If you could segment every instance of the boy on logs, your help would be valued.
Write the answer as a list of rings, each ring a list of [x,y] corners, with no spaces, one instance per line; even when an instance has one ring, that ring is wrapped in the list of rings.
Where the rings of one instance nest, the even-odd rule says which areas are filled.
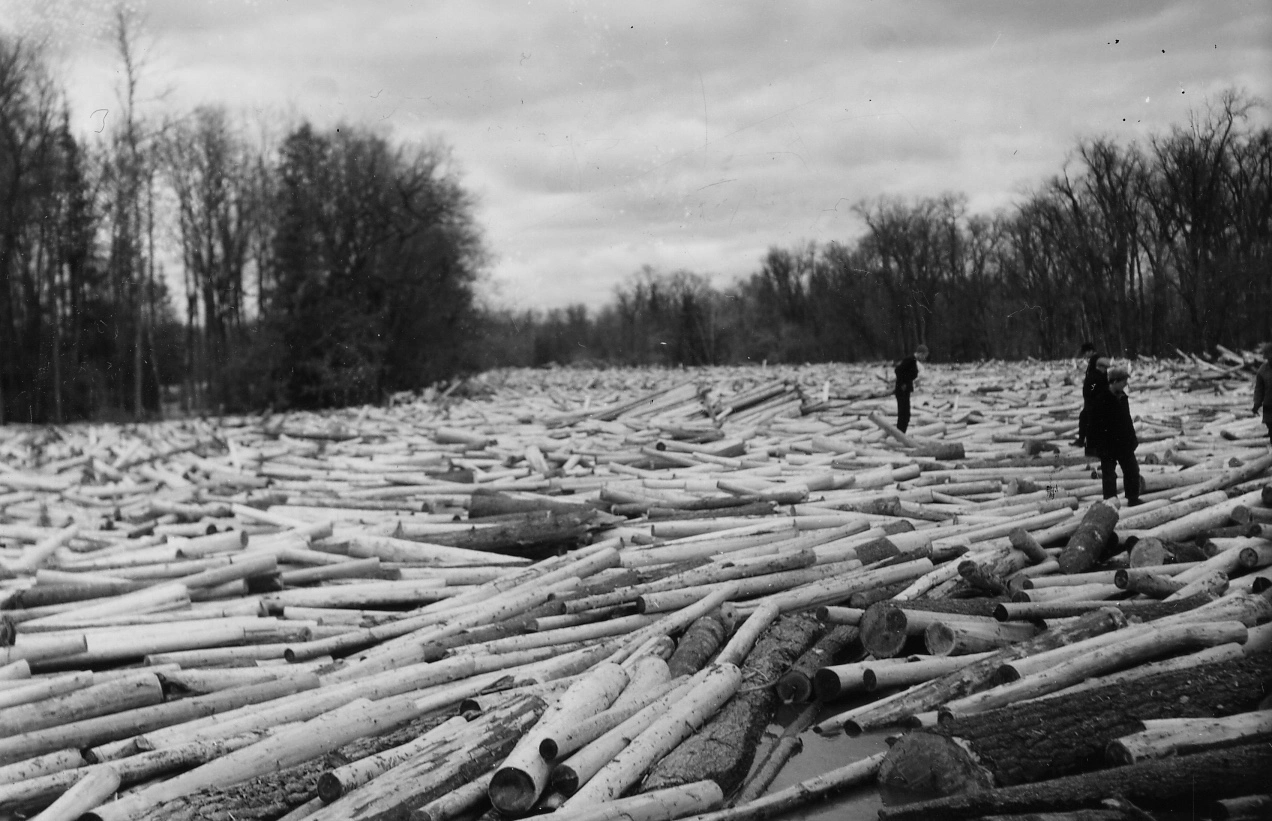
[[[1254,402],[1253,413],[1257,415],[1262,411],[1262,419],[1268,430],[1270,444],[1272,444],[1272,343],[1266,343],[1262,349],[1262,354],[1265,360],[1256,373],[1254,384]]]
[[[1105,499],[1117,497],[1117,466],[1122,468],[1124,492],[1129,506],[1140,505],[1141,478],[1135,452],[1138,442],[1125,390],[1129,381],[1129,374],[1124,368],[1115,367],[1108,370],[1107,384],[1093,394],[1089,422],[1088,445],[1093,445],[1100,459],[1103,491]]]
[[[894,370],[896,381],[894,392],[897,402],[897,428],[903,433],[907,430],[910,419],[910,396],[914,388],[914,382],[919,374],[919,367],[918,363],[926,360],[928,356],[928,349],[926,345],[920,344],[916,348],[913,354],[902,359]]]
[[[1097,389],[1101,388],[1106,381],[1105,372],[1110,361],[1098,352],[1092,343],[1084,341],[1079,352],[1079,358],[1086,360],[1086,371],[1083,379],[1082,390],[1083,406],[1080,412],[1078,434],[1072,445],[1079,447],[1087,448],[1091,397]]]

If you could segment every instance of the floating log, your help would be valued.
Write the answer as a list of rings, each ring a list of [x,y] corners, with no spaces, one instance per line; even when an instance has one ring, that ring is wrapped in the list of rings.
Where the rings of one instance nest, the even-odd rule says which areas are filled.
[[[1177,807],[1181,802],[1208,801],[1246,794],[1272,767],[1272,747],[1263,742],[1161,760],[1156,760],[1084,774],[1066,776],[1039,783],[972,792],[881,809],[879,814],[882,821],[956,821],[998,814],[1069,810],[1095,807],[1108,795],[1118,795],[1143,806]]]
[[[1272,710],[1258,710],[1219,718],[1180,718],[1140,719],[1145,729],[1110,741],[1106,749],[1106,758],[1114,765],[1133,764],[1143,760],[1196,751],[1242,739],[1263,736],[1272,736]]]
[[[649,770],[642,783],[642,792],[668,788],[706,779],[714,781],[727,795],[740,785],[753,762],[760,737],[776,713],[779,700],[773,687],[764,686],[745,690],[734,695],[699,731],[676,747]],[[741,666],[741,673],[748,681],[769,682],[777,680],[821,635],[824,627],[814,618],[807,615],[783,616],[766,631]]]
[[[1119,516],[1118,509],[1104,502],[1097,502],[1089,507],[1083,516],[1076,532],[1070,538],[1065,548],[1058,557],[1061,571],[1065,573],[1076,573],[1085,571],[1101,560],[1112,538]]]
[[[1165,672],[1132,682],[1117,682],[1076,693],[1026,701],[979,714],[955,718],[936,727],[909,732],[890,748],[880,771],[880,782],[913,791],[952,795],[972,790],[1015,785],[1095,770],[1105,765],[1106,748],[1119,738],[1140,729],[1147,721],[1176,716],[1190,720],[1244,715],[1262,699],[1262,684],[1272,672],[1272,659],[1249,660],[1242,658],[1205,667]]]

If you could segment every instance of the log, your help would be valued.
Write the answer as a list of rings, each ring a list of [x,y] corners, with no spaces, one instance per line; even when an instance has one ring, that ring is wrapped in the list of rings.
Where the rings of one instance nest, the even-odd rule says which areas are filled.
[[[1068,810],[1095,807],[1107,796],[1116,795],[1145,806],[1173,807],[1246,794],[1272,769],[1272,745],[1256,743],[1162,760],[1155,760],[1093,773],[1065,776],[1040,783],[985,790],[879,809],[882,821],[958,821],[994,814]]]
[[[878,753],[749,802],[725,809],[690,817],[689,821],[759,821],[777,817],[854,787],[873,783],[884,754]]]
[[[1118,509],[1105,502],[1097,502],[1089,507],[1082,518],[1077,530],[1071,537],[1058,558],[1061,571],[1065,573],[1076,573],[1085,571],[1099,562],[1107,550],[1119,518]]]
[[[1191,648],[1203,648],[1231,642],[1244,643],[1247,629],[1239,621],[1212,622],[1156,627],[1157,622],[1142,629],[1130,628],[1122,641],[1103,642],[1103,635],[1092,641],[1099,644],[1088,651],[1085,644],[1070,645],[1063,656],[1046,669],[985,691],[949,701],[940,710],[941,717],[965,715],[1006,705],[1018,700],[1047,694],[1096,675],[1125,668],[1149,659]],[[1116,631],[1109,638],[1119,637]]]
[[[727,794],[741,784],[752,764],[760,737],[777,712],[779,700],[772,686],[759,686],[737,693],[694,735],[681,743],[650,769],[641,785],[642,792],[668,788],[706,779],[713,781]],[[823,632],[822,624],[809,614],[795,614],[783,617],[768,628],[741,665],[742,676],[748,681],[763,683],[773,682],[810,648]]]
[[[567,795],[574,793],[629,743],[631,739],[643,731],[691,692],[710,670],[703,670],[691,677],[682,677],[675,680],[673,688],[630,717],[557,765],[552,774],[552,787]]]
[[[832,664],[843,656],[855,651],[859,635],[858,627],[840,624],[829,631],[795,661],[791,668],[780,676],[776,684],[776,694],[782,703],[805,703],[811,699],[813,692],[813,678],[818,669]]]
[[[1109,741],[1105,755],[1110,764],[1117,765],[1133,764],[1144,760],[1197,751],[1254,737],[1272,736],[1272,710],[1265,709],[1232,715],[1221,718],[1140,718],[1144,730]]]
[[[1267,818],[1272,811],[1272,794],[1258,794],[1215,800],[1210,810],[1210,816],[1218,821],[1261,821]]]
[[[1119,737],[1139,729],[1146,720],[1179,716],[1210,718],[1242,714],[1259,703],[1263,684],[1272,674],[1272,658],[1253,660],[1240,658],[1200,668],[1166,671],[1137,681],[1115,682],[1069,695],[1056,695],[950,720],[937,726],[908,733],[889,749],[880,773],[881,784],[949,796],[972,789],[1009,786],[1095,770],[1103,766],[1106,747]]]
[[[894,724],[911,715],[928,711],[952,699],[974,691],[992,681],[1003,663],[1114,630],[1125,624],[1125,618],[1118,610],[1107,608],[1086,614],[1067,624],[1049,629],[1031,639],[1003,648],[990,657],[973,663],[955,673],[911,688],[892,701],[864,706],[816,724],[814,729],[822,733],[844,731],[851,735],[858,735],[866,730]]]
[[[992,620],[935,622],[924,630],[924,644],[930,654],[938,657],[974,654],[1006,646],[1032,637],[1040,631],[1032,624],[1004,624]]]
[[[51,804],[36,816],[34,821],[74,821],[86,812],[97,806],[117,790],[120,784],[120,776],[111,766],[105,766],[85,775]]]
[[[569,810],[614,799],[636,783],[651,764],[664,756],[707,721],[730,698],[735,694],[741,683],[741,672],[733,665],[712,666],[699,684],[680,702],[672,706],[665,715],[658,718],[572,795],[561,807]],[[492,795],[492,805],[499,806]]]

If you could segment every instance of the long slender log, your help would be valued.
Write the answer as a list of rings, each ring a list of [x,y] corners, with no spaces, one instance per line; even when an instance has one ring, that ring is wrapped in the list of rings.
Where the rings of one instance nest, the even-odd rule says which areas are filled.
[[[488,793],[493,806],[505,813],[529,811],[546,788],[551,770],[551,760],[560,746],[553,736],[563,735],[568,725],[592,716],[609,706],[627,684],[628,678],[625,670],[617,663],[605,663],[572,686],[555,707],[550,708],[530,732],[523,736],[492,777]]]
[[[641,791],[666,788],[704,779],[711,779],[729,794],[741,783],[752,764],[760,737],[777,712],[779,701],[772,686],[758,686],[737,693],[695,734],[681,743],[652,767],[643,780]],[[805,613],[783,617],[768,627],[751,652],[742,659],[741,671],[745,680],[765,683],[774,681],[812,645],[824,630],[820,622]]]
[[[563,805],[563,809],[573,809],[610,800],[620,795],[635,783],[653,762],[661,758],[704,723],[736,692],[741,683],[741,672],[733,664],[712,667],[693,691],[644,730],[595,775],[579,788]],[[492,804],[499,807],[492,794]]]
[[[709,667],[691,677],[686,676],[675,679],[673,688],[627,719],[557,765],[552,774],[552,786],[567,795],[571,794],[598,772],[633,739],[692,691],[709,672]]]
[[[709,813],[688,817],[686,821],[757,821],[777,817],[792,810],[814,803],[834,794],[854,787],[873,782],[884,755],[879,753],[854,762],[747,803]]]
[[[1201,667],[1167,671],[1132,681],[1115,681],[1082,692],[1027,701],[982,713],[958,718],[905,735],[890,748],[880,773],[881,782],[895,787],[951,795],[971,789],[1020,784],[1089,771],[1103,766],[1106,747],[1116,739],[1141,728],[1144,721],[1175,716],[1207,718],[1242,714],[1259,702],[1265,678],[1272,673],[1272,659],[1249,660],[1237,658]]]
[[[856,736],[865,730],[894,724],[911,715],[928,711],[953,699],[972,692],[990,683],[1003,663],[1114,630],[1125,624],[1125,617],[1117,610],[1106,608],[1086,614],[1065,625],[1052,628],[1031,639],[1003,648],[984,660],[974,662],[955,673],[911,688],[890,701],[855,709],[823,721],[813,728],[823,733],[843,731]]]
[[[1246,636],[1246,627],[1238,622],[1213,622],[1155,628],[1150,626],[1141,631],[1129,630],[1125,640],[1108,644],[1055,664],[1047,669],[980,693],[947,702],[941,709],[941,716],[965,715],[1005,705],[1020,699],[1046,694],[1095,675],[1124,668],[1145,660],[1190,648],[1203,648],[1231,642],[1243,643]]]
[[[617,799],[598,806],[586,807],[574,811],[560,810],[552,814],[560,821],[653,821],[685,817],[691,814],[708,811],[723,804],[724,795],[719,785],[709,779],[643,792],[637,795]]]
[[[1100,800],[1110,795],[1117,795],[1146,806],[1177,806],[1182,802],[1204,801],[1246,794],[1272,767],[1272,747],[1263,742],[1167,759],[1151,761],[1092,773],[1067,776],[1036,784],[1027,784],[991,790],[980,790],[955,796],[880,809],[882,821],[955,821],[980,817],[993,813],[1016,813],[1065,810],[1097,806]]]
[[[1136,733],[1120,737],[1110,742],[1106,750],[1106,758],[1114,765],[1133,764],[1143,760],[1190,752],[1253,737],[1272,735],[1272,710],[1258,710],[1219,718],[1179,718],[1141,719],[1144,729]]]

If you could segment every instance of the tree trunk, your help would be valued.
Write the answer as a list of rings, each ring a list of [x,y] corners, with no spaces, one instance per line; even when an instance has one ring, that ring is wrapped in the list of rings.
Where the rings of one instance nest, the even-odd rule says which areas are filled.
[[[804,613],[782,618],[768,629],[748,656],[742,668],[745,679],[757,687],[745,689],[734,696],[702,730],[682,743],[654,766],[645,778],[641,791],[661,789],[706,779],[714,780],[727,795],[740,785],[751,766],[759,739],[776,712],[779,702],[775,689],[769,686],[814,644],[824,629],[817,620]]]
[[[908,733],[889,750],[880,772],[880,782],[893,786],[948,795],[991,786],[1009,786],[1095,770],[1105,766],[1105,751],[1110,742],[1143,729],[1141,721],[1164,718],[1210,718],[1246,712],[1258,704],[1268,686],[1272,686],[1272,656],[1253,659],[1242,658],[1205,667],[1160,673],[1148,678],[1020,703],[980,714],[956,718],[932,728]]]
[[[1076,531],[1058,558],[1062,573],[1076,573],[1085,571],[1100,561],[1114,532],[1119,516],[1117,509],[1103,502],[1097,502],[1090,507],[1084,515]]]
[[[1198,802],[1250,794],[1259,789],[1272,769],[1272,744],[1261,742],[1191,755],[1058,778],[1036,784],[1026,784],[998,789],[979,790],[959,795],[880,809],[879,816],[882,821],[959,821],[994,814],[1073,810],[1098,807],[1103,798],[1114,795],[1148,806],[1176,807],[1194,805]]]
[[[813,679],[817,669],[837,663],[845,655],[860,655],[858,642],[859,630],[855,625],[839,625],[823,636],[795,662],[787,672],[780,677],[776,685],[777,697],[784,703],[803,703],[809,701],[813,694]]]

